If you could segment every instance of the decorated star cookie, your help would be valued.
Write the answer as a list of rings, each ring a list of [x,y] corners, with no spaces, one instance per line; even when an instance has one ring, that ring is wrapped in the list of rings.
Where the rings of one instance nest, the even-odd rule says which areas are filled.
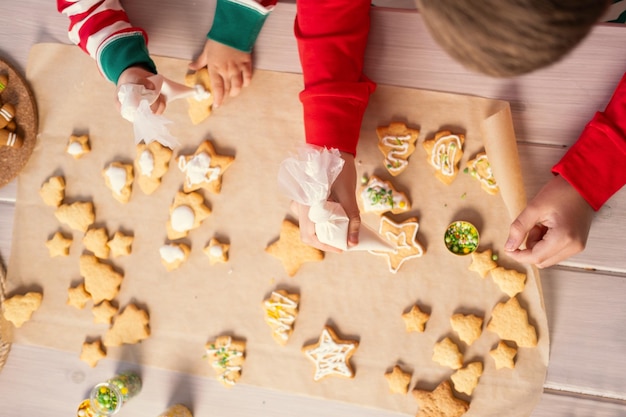
[[[93,342],[84,342],[82,346],[82,350],[80,356],[80,360],[86,362],[90,367],[94,368],[100,360],[106,357],[106,352],[100,340],[96,340]]]
[[[222,243],[215,238],[212,238],[207,246],[203,250],[209,259],[210,265],[214,265],[218,263],[225,263],[228,261],[230,245],[226,243]]]
[[[464,140],[464,135],[460,134],[454,134],[449,131],[441,131],[435,134],[434,138],[424,141],[423,145],[428,155],[427,161],[435,170],[435,176],[442,182],[448,185],[452,183],[458,174],[458,164],[462,157]]]
[[[190,252],[190,247],[183,243],[170,243],[160,247],[159,252],[161,259],[162,264],[165,266],[168,272],[172,271],[178,268],[186,261],[189,256]]]
[[[321,261],[325,257],[323,252],[302,242],[300,235],[300,231],[297,225],[286,219],[284,219],[282,223],[279,239],[267,247],[265,251],[280,260],[285,270],[289,276],[294,276],[299,269],[304,263],[309,262]]]
[[[78,159],[91,151],[88,135],[79,135],[81,136],[74,135],[70,135],[66,148],[66,152],[74,158]]]
[[[392,251],[369,251],[373,254],[386,257],[389,265],[389,270],[393,273],[397,273],[401,266],[407,261],[414,258],[421,257],[425,252],[423,246],[415,240],[418,231],[419,225],[417,218],[415,217],[410,218],[401,223],[395,223],[387,217],[383,215],[378,232],[387,239],[396,248]]]
[[[82,232],[86,232],[91,224],[95,221],[95,216],[93,203],[78,201],[70,204],[63,204],[58,207],[55,212],[56,218],[62,223],[67,225],[74,230]]]
[[[515,341],[519,347],[535,347],[537,344],[537,336],[535,328],[528,321],[528,315],[526,310],[521,307],[516,297],[512,297],[506,303],[498,303],[493,310],[490,322],[487,324],[487,329],[497,334],[502,340]]]
[[[121,256],[125,256],[130,254],[132,250],[132,245],[134,240],[134,236],[125,234],[119,231],[117,231],[111,240],[107,242],[107,245],[110,250],[111,257],[116,258]]]
[[[467,166],[464,170],[464,172],[469,174],[480,182],[482,189],[486,192],[493,195],[498,193],[499,189],[492,170],[491,165],[485,152],[479,152],[475,158],[468,161]]]
[[[86,290],[92,297],[94,304],[98,304],[105,300],[112,300],[117,296],[121,283],[123,279],[123,275],[115,271],[111,265],[102,263],[94,255],[81,255],[79,262],[80,274],[84,277]]]
[[[365,186],[361,190],[360,194],[363,211],[369,213],[374,213],[380,215],[386,212],[390,212],[394,214],[403,213],[411,209],[411,204],[406,194],[396,191],[392,184],[388,181],[384,181],[372,174]]]
[[[450,321],[452,329],[458,334],[460,339],[468,345],[470,345],[480,337],[482,330],[483,318],[470,314],[466,315],[462,314],[455,314],[451,317]]]
[[[162,145],[157,141],[152,141],[147,146],[144,142],[137,144],[136,148],[137,152],[134,164],[138,185],[145,194],[151,194],[159,187],[162,178],[169,169],[169,165],[172,155],[172,150]]]
[[[205,219],[211,214],[211,210],[205,205],[204,197],[200,193],[196,192],[187,193],[179,191],[176,195],[174,200],[170,208],[170,217],[167,223],[167,235],[170,240],[174,240],[186,237],[191,230],[198,228]]]
[[[505,368],[513,369],[515,365],[514,359],[517,353],[517,349],[508,345],[505,341],[500,341],[495,349],[491,350],[489,353],[494,360],[496,369],[500,369]]]
[[[408,164],[408,159],[415,149],[415,144],[419,135],[419,130],[408,128],[405,123],[397,122],[393,122],[388,126],[381,126],[376,129],[378,140],[378,147],[385,157],[384,164],[390,174],[396,176],[405,170]]]
[[[58,207],[62,202],[64,198],[65,194],[65,179],[61,176],[53,176],[46,181],[42,186],[39,191],[41,197],[45,204],[54,207]]]
[[[458,347],[450,338],[447,337],[434,345],[432,360],[442,365],[454,369],[458,369],[462,367],[463,361],[463,356]]]
[[[246,345],[245,341],[239,340],[234,340],[229,336],[218,336],[215,341],[206,344],[206,353],[210,364],[216,372],[218,381],[227,387],[232,387],[241,379],[242,366],[245,360],[245,349]]]
[[[234,161],[234,157],[217,154],[212,143],[207,140],[201,144],[193,155],[186,156],[182,155],[178,157],[178,168],[185,174],[185,178],[183,188],[185,192],[191,192],[202,188],[207,190],[212,193],[216,194],[220,193],[222,185],[222,177],[224,173]]]
[[[110,251],[107,245],[108,239],[108,233],[105,227],[101,227],[103,228],[90,229],[86,232],[84,236],[82,241],[86,249],[91,252],[97,257],[101,259],[107,259]]]
[[[110,324],[113,318],[118,311],[118,308],[113,305],[107,300],[106,300],[96,306],[92,307],[92,311],[94,318],[94,323],[99,324]]]
[[[68,297],[66,304],[74,307],[78,309],[82,309],[86,306],[87,302],[91,300],[91,295],[87,292],[85,288],[84,283],[80,283],[74,287],[70,287],[68,290]]]
[[[270,296],[263,302],[263,306],[265,314],[264,319],[271,329],[274,340],[281,345],[285,345],[292,333],[296,318],[298,314],[298,310],[300,295],[289,293],[284,290],[277,290],[272,292]]]
[[[526,274],[514,270],[506,269],[502,267],[498,267],[490,271],[490,274],[493,280],[500,288],[500,289],[510,297],[513,297],[524,290],[526,278]]]
[[[491,249],[488,249],[482,252],[475,251],[471,253],[471,257],[472,261],[468,268],[470,270],[476,272],[483,278],[485,278],[489,272],[497,267],[497,263],[493,259],[493,253]]]
[[[210,116],[212,111],[213,99],[214,101],[212,94],[204,100],[198,100],[193,97],[188,97],[187,101],[189,105],[188,113],[193,124],[198,124]],[[211,86],[210,77],[207,68],[205,67],[195,72],[186,75],[184,82],[186,86],[193,87],[200,84],[207,92],[211,92]]]
[[[402,319],[404,320],[407,333],[408,332],[424,332],[425,326],[430,317],[430,314],[422,312],[417,305],[413,305],[410,311],[402,314]]]
[[[456,371],[450,378],[456,391],[464,393],[468,395],[472,395],[473,391],[477,385],[479,379],[483,372],[483,366],[481,362],[473,362]]]
[[[133,304],[128,304],[122,312],[122,313],[116,316],[112,325],[104,336],[103,341],[105,346],[120,346],[123,344],[135,344],[145,339],[150,336],[149,320],[149,316],[147,312],[139,308]]]
[[[5,319],[13,323],[16,328],[20,327],[26,322],[30,320],[32,315],[40,306],[43,298],[43,294],[38,292],[29,292],[23,295],[15,295],[5,300],[2,305],[2,312]]]
[[[391,393],[406,394],[408,393],[409,385],[413,374],[403,371],[399,365],[396,365],[391,372],[386,373],[384,376],[386,379]]]
[[[328,326],[325,326],[317,343],[305,346],[302,349],[303,353],[315,364],[314,381],[318,381],[329,376],[338,376],[348,378],[354,378],[354,371],[350,363],[350,359],[358,347],[359,342],[354,340],[345,340],[339,339],[333,329]]]
[[[56,232],[50,240],[45,243],[49,251],[50,257],[67,256],[69,255],[70,248],[74,239],[70,238],[66,238],[61,232]]]
[[[118,162],[111,162],[102,172],[106,186],[111,190],[114,198],[121,203],[128,203],[132,190],[132,185],[134,177],[133,172],[133,164],[126,164]]]
[[[455,397],[452,390],[451,385],[449,381],[443,381],[433,391],[429,391],[416,389],[412,392],[419,405],[418,412],[415,417],[459,417],[466,413],[469,408],[469,403],[461,399]]]

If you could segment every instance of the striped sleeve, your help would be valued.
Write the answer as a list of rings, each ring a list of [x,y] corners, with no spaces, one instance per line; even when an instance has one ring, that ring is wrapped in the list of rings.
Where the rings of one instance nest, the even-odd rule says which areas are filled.
[[[255,42],[269,14],[278,0],[217,0],[217,4],[214,18],[212,26],[206,38],[208,38],[244,52],[251,52]]]
[[[141,66],[156,74],[156,68],[149,54],[147,47],[147,34],[140,28],[132,26],[127,15],[118,0],[57,0],[57,10],[69,18],[68,36],[71,41],[96,60],[99,70],[109,81],[116,83],[121,73],[130,66]]]

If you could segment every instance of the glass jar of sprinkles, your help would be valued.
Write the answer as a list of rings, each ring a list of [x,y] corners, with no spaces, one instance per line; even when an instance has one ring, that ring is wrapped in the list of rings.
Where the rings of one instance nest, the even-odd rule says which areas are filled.
[[[124,403],[134,397],[140,392],[142,384],[140,377],[136,374],[131,372],[126,372],[97,385],[91,390],[90,397],[90,404],[91,408],[97,415],[104,416],[111,416],[119,412]]]
[[[472,223],[465,221],[455,221],[448,226],[444,235],[444,242],[447,249],[452,253],[456,255],[467,255],[473,253],[478,248],[479,242],[479,234],[477,228]]]

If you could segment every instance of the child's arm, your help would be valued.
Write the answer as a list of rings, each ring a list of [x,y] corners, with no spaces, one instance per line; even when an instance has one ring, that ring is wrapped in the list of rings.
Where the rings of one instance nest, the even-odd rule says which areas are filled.
[[[553,173],[559,174],[547,184],[513,223],[505,248],[518,261],[536,264],[540,267],[551,266],[583,250],[585,246],[591,222],[593,210],[598,210],[615,193],[626,184],[626,76],[625,74],[604,112],[598,112],[588,124],[578,140],[553,168]],[[518,250],[525,238],[527,241],[525,250]]]
[[[195,71],[207,66],[211,81],[211,88],[214,98],[214,106],[219,107],[225,95],[236,96],[242,88],[248,85],[252,76],[251,52],[260,31],[267,17],[278,0],[217,0],[216,11],[212,27],[207,36],[207,41],[202,53],[190,64],[189,68]]]
[[[340,149],[345,161],[343,171],[333,186],[331,198],[340,203],[350,218],[348,244],[352,246],[358,243],[359,213],[355,192],[356,186],[356,172],[354,161],[363,115],[368,103],[370,94],[375,90],[375,84],[363,75],[363,62],[370,22],[370,0],[298,0],[295,30],[304,79],[304,91],[299,95],[303,105],[306,142],[313,145]],[[300,225],[304,241],[321,249],[328,250],[316,238],[307,216],[300,215]]]
[[[57,0],[58,11],[68,17],[70,21],[68,32],[70,40],[93,58],[96,62],[100,71],[106,79],[117,85],[126,82],[132,82],[144,85],[148,87],[151,83],[146,78],[157,73],[156,67],[149,55],[147,47],[147,35],[143,30],[130,24],[128,17],[118,0]],[[161,96],[152,107],[155,112],[159,113],[163,111],[164,101]]]

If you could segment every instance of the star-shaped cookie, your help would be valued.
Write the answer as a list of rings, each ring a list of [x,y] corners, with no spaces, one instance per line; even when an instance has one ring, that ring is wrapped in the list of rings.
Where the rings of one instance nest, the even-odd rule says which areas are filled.
[[[350,359],[358,347],[359,342],[352,340],[343,340],[339,339],[332,328],[325,326],[317,343],[310,345],[304,346],[302,350],[306,357],[313,361],[315,365],[314,381],[318,381],[327,376],[339,376],[349,378],[354,378],[354,372],[350,363]]]
[[[384,375],[388,383],[390,392],[392,393],[407,394],[412,375],[412,373],[404,372],[400,366],[396,365],[391,372],[389,372]]]
[[[118,311],[118,308],[114,306],[107,300],[106,300],[96,306],[92,307],[92,312],[94,316],[94,323],[101,324],[110,324],[113,318]]]
[[[407,333],[408,332],[424,332],[426,322],[430,319],[430,314],[422,312],[417,305],[413,305],[410,311],[402,314],[402,319],[404,320]]]
[[[389,270],[393,273],[397,273],[401,266],[408,260],[422,256],[425,251],[422,245],[416,241],[416,237],[419,227],[418,218],[412,217],[401,223],[395,223],[386,216],[382,216],[379,229],[379,233],[395,246],[395,250],[391,251],[369,251],[373,254],[386,257],[388,262]]]
[[[279,239],[267,247],[265,251],[280,260],[285,270],[289,276],[294,276],[301,266],[307,262],[322,261],[325,254],[321,251],[306,244],[301,240],[299,227],[291,221],[284,219],[282,223]]]
[[[90,152],[91,150],[89,142],[89,135],[71,135],[68,140],[66,148],[66,152],[74,158],[77,159],[81,158],[85,154]]]
[[[87,302],[91,300],[91,295],[87,292],[85,288],[84,283],[82,283],[74,287],[70,287],[68,290],[68,295],[67,304],[74,307],[78,309],[83,309]]]
[[[203,250],[209,259],[210,265],[214,265],[217,263],[226,263],[228,260],[228,256],[230,245],[226,243],[222,243],[215,238],[212,238],[207,246]]]
[[[103,346],[100,340],[97,340],[93,342],[84,342],[82,346],[82,350],[80,356],[80,360],[85,361],[91,368],[95,367],[100,360],[107,356]]]
[[[110,250],[111,256],[115,258],[122,256],[129,255],[131,252],[132,244],[134,240],[134,236],[130,235],[126,235],[119,231],[116,232],[111,240],[107,242],[107,245]]]
[[[60,232],[56,232],[51,239],[46,242],[50,257],[64,256],[68,256],[69,252],[73,239],[71,238],[67,238]]]
[[[207,190],[212,193],[217,194],[221,191],[223,174],[233,162],[235,158],[232,156],[219,155],[215,150],[213,145],[210,141],[206,140],[199,146],[194,154],[186,156],[184,155],[179,156],[177,160],[179,169],[185,174],[183,188],[185,192],[191,192],[202,188]]]
[[[412,392],[419,405],[419,408],[416,417],[459,417],[466,413],[469,408],[469,403],[454,396],[451,386],[449,381],[443,381],[433,391],[429,391],[416,389]]]
[[[486,250],[482,252],[475,251],[471,253],[471,257],[472,261],[468,268],[470,270],[476,272],[483,278],[485,278],[489,272],[497,267],[497,263],[493,259],[493,253],[491,249]]]
[[[494,349],[489,352],[490,356],[494,359],[496,369],[508,368],[513,369],[515,366],[514,359],[517,353],[517,349],[508,345],[505,341],[500,341],[495,349]]]

